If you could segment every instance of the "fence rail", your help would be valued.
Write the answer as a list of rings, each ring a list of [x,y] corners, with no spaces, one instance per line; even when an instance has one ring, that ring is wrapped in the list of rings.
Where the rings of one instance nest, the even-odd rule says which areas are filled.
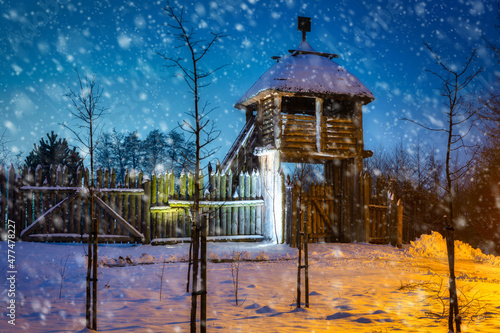
[[[151,179],[140,171],[128,170],[122,180],[118,180],[114,169],[97,169],[95,176],[95,201],[97,202],[94,213],[100,227],[99,240],[106,242],[149,242],[154,239],[189,237],[191,224],[190,213],[194,197],[194,174],[182,172],[177,178],[172,171],[159,175],[153,174]],[[51,166],[47,171],[39,167],[35,170],[25,168],[16,173],[13,167],[0,166],[0,215],[2,219],[0,231],[5,239],[5,229],[9,219],[16,223],[16,237],[27,240],[56,241],[86,241],[89,233],[90,217],[89,193],[84,185],[89,183],[89,169],[79,169],[71,178],[67,168],[60,166]],[[221,173],[219,166],[216,172],[208,176],[198,195],[202,212],[210,216],[208,234],[212,236],[262,235],[263,204],[259,173],[234,175]],[[204,180],[202,175],[200,181],[203,185]]]

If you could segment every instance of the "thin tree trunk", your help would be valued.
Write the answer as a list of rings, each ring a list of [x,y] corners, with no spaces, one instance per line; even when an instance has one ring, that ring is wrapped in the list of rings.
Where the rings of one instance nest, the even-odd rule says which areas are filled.
[[[192,233],[193,253],[193,259],[192,282],[192,296],[190,327],[190,333],[196,333],[196,313],[197,307],[198,285],[198,260],[199,258],[198,229],[196,225],[194,225]]]
[[[200,333],[206,333],[206,322],[207,318],[206,314],[207,306],[207,239],[206,230],[208,218],[208,215],[206,215],[204,221],[201,226],[201,232],[200,230],[201,240],[201,294],[200,317]]]
[[[88,329],[92,329],[91,322],[91,290],[92,268],[92,258],[93,260],[92,251],[92,217],[91,222],[88,226],[88,257],[87,270],[86,293],[86,325]],[[91,205],[92,207],[92,202]]]
[[[449,287],[450,303],[448,324],[450,332],[461,332],[459,311],[458,306],[458,300],[456,288],[456,282],[454,269],[455,263],[454,238],[454,193],[452,183],[450,166],[451,154],[451,149],[453,137],[453,113],[454,105],[453,102],[450,105],[448,136],[446,160],[446,174],[448,202],[448,207],[447,232],[446,237],[449,268]],[[455,91],[455,96],[452,101],[456,100],[457,96],[456,95],[457,91]],[[456,331],[454,329],[454,323],[455,321]]]
[[[301,194],[299,194],[299,210],[297,225],[297,238],[298,258],[297,281],[297,308],[301,308],[301,273],[302,253],[302,246],[301,215],[302,211],[301,207],[302,203],[301,198]],[[299,191],[302,191],[302,188],[300,186]]]

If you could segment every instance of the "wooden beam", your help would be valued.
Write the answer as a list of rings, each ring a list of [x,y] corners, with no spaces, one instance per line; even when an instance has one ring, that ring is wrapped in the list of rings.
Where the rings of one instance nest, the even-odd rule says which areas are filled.
[[[317,200],[312,200],[312,203],[315,205],[316,209],[320,215],[326,223],[332,232],[335,232],[332,221],[330,221],[329,217],[325,214],[323,210],[319,204]]]

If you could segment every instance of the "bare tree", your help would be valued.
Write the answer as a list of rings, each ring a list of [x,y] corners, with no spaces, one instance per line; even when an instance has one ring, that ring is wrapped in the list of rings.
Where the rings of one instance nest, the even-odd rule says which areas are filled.
[[[216,43],[226,35],[210,32],[210,36],[207,40],[197,35],[195,30],[189,26],[186,16],[186,7],[181,7],[177,9],[168,4],[163,10],[169,19],[167,24],[171,34],[177,43],[176,49],[185,50],[186,56],[157,53],[169,62],[169,67],[173,67],[179,70],[178,76],[182,77],[193,95],[194,110],[186,112],[192,121],[184,120],[180,127],[193,137],[195,141],[195,154],[194,159],[188,156],[184,157],[193,165],[194,173],[194,190],[192,214],[192,227],[191,238],[193,254],[192,289],[191,332],[196,332],[196,320],[197,296],[201,294],[200,317],[200,326],[201,332],[206,332],[206,230],[200,214],[199,203],[200,199],[199,194],[203,186],[200,182],[200,163],[214,154],[218,149],[210,146],[220,134],[215,125],[208,117],[212,110],[207,110],[207,104],[200,108],[200,89],[210,84],[205,79],[224,66],[209,70],[203,70],[200,63]],[[200,278],[201,290],[198,290],[198,262],[201,251],[201,274]]]
[[[86,324],[89,329],[97,330],[97,284],[98,234],[99,230],[98,219],[94,218],[95,195],[94,172],[94,155],[97,144],[98,131],[99,131],[102,118],[105,114],[106,110],[101,104],[102,89],[96,83],[95,75],[90,79],[86,73],[82,79],[77,69],[75,69],[78,79],[78,89],[75,91],[70,88],[66,95],[71,101],[74,109],[69,110],[76,123],[73,128],[67,122],[62,125],[69,129],[75,136],[82,146],[83,155],[89,157],[90,161],[90,184],[88,178],[85,185],[87,190],[86,197],[90,204],[91,226],[89,231],[88,246],[87,280],[86,285],[87,289],[86,294]]]
[[[465,64],[460,71],[453,66],[448,64],[433,50],[429,44],[425,44],[439,67],[438,71],[426,70],[441,81],[440,95],[443,97],[446,110],[442,113],[446,123],[440,128],[434,128],[410,119],[405,119],[428,130],[445,134],[446,140],[445,172],[446,176],[445,187],[445,199],[447,216],[444,217],[447,231],[447,249],[450,274],[449,285],[450,303],[449,320],[448,324],[450,332],[461,332],[461,319],[459,311],[454,267],[455,263],[454,244],[454,228],[455,224],[454,207],[454,201],[456,194],[454,190],[454,183],[464,176],[471,164],[478,150],[476,145],[466,143],[466,139],[479,116],[481,108],[473,105],[468,97],[467,88],[474,78],[481,73],[481,69],[471,72],[473,60],[476,56],[476,50],[472,50],[471,55],[466,59]],[[469,153],[469,158],[460,164],[453,166],[453,156],[460,153]]]
[[[6,164],[13,156],[12,150],[8,148],[7,144],[8,145],[11,141],[8,141],[7,138],[6,133],[7,129],[5,129],[1,132],[0,137],[0,165]]]
[[[305,163],[296,163],[294,171],[291,178],[292,185],[297,187],[299,193],[297,207],[297,221],[293,221],[296,225],[298,257],[297,268],[297,308],[301,308],[301,270],[304,269],[305,302],[305,307],[309,309],[309,278],[308,243],[308,229],[307,222],[304,218],[304,225],[300,225],[302,213],[305,209],[305,204],[303,200],[303,196],[307,189],[314,181],[315,168],[313,165]]]

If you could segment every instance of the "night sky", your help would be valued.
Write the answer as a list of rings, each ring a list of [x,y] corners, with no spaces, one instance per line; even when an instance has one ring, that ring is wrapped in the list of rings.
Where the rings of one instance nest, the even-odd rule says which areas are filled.
[[[201,102],[217,108],[212,115],[222,133],[219,139],[221,148],[217,157],[222,158],[244,124],[244,113],[233,108],[234,103],[275,61],[269,57],[283,54],[299,45],[302,35],[297,30],[297,16],[312,16],[312,30],[306,39],[318,51],[340,54],[337,62],[359,78],[377,98],[364,109],[365,149],[393,145],[402,139],[409,143],[419,135],[430,138],[416,126],[400,119],[406,117],[439,125],[443,103],[438,91],[440,83],[424,69],[437,69],[435,62],[422,43],[427,42],[451,64],[460,66],[473,48],[479,48],[474,68],[484,67],[484,71],[475,82],[475,88],[485,93],[496,80],[497,63],[482,37],[496,42],[499,37],[494,27],[497,23],[498,11],[497,1],[397,1],[297,1],[293,0],[273,1],[221,1],[171,2],[187,9],[187,18],[202,38],[212,31],[229,35],[213,48],[201,66],[207,70],[226,64],[225,68],[211,77],[211,85],[202,90]],[[0,0],[2,14],[0,18],[0,131],[4,130],[14,152],[23,151],[25,156],[40,139],[52,130],[69,139],[73,136],[59,124],[69,120],[69,100],[64,97],[70,87],[76,88],[75,68],[95,75],[104,92],[102,105],[110,111],[104,122],[105,130],[129,131],[138,130],[143,139],[153,128],[169,131],[186,117],[185,112],[193,106],[192,96],[183,80],[174,76],[175,70],[165,67],[166,63],[156,52],[174,55],[178,52],[166,26],[167,18],[162,9],[166,1],[144,1]]]

